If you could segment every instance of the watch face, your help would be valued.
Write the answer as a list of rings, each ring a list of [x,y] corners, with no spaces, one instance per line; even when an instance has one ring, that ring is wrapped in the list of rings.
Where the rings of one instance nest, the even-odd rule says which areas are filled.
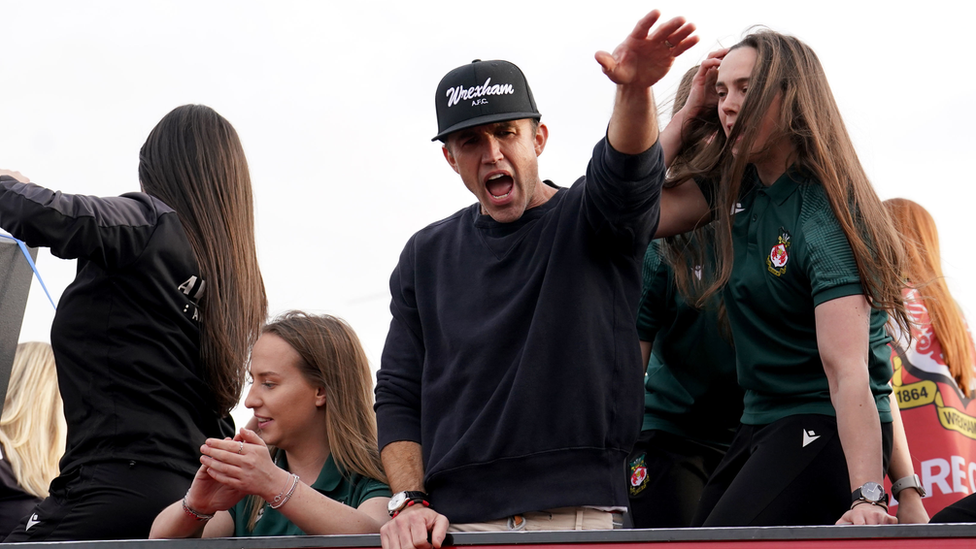
[[[388,504],[388,509],[391,513],[396,511],[400,509],[406,499],[406,492],[399,492],[393,495]]]
[[[861,488],[861,493],[863,498],[868,501],[877,502],[883,498],[884,491],[882,486],[877,483],[871,482],[867,482]]]

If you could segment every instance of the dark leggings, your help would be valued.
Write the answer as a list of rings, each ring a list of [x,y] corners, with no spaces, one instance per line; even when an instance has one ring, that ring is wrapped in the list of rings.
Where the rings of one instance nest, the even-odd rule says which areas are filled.
[[[740,425],[730,449],[704,489],[694,523],[703,526],[758,526],[825,525],[834,524],[851,506],[851,490],[847,464],[837,431],[836,419],[831,416],[809,414],[790,416],[767,425]],[[884,472],[891,454],[892,430],[890,422],[882,426]]]
[[[658,430],[643,431],[628,461],[629,512],[635,528],[661,528],[690,526],[699,502],[700,495],[708,479],[724,455],[724,451],[670,433]],[[646,476],[635,476],[633,469],[637,466],[645,466]]]
[[[182,498],[189,486],[193,476],[156,467],[145,463],[126,460],[83,464],[64,472],[52,482],[50,496],[37,505],[3,542],[54,541],[112,539],[146,539],[157,514],[168,505]]]

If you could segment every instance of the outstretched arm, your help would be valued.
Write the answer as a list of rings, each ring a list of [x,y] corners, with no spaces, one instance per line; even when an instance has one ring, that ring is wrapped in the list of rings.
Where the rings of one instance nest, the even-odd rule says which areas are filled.
[[[660,11],[654,10],[639,21],[632,32],[611,54],[603,51],[597,53],[595,57],[602,67],[604,72],[617,86],[616,99],[608,130],[608,139],[613,149],[626,154],[638,154],[650,148],[658,140],[658,124],[651,86],[659,81],[670,69],[676,57],[697,43],[698,38],[691,35],[695,28],[679,16],[650,30],[660,17]]]
[[[446,535],[449,520],[432,509],[419,505],[413,505],[403,510],[381,528],[381,541],[383,549],[420,549],[439,548]],[[381,451],[381,457],[393,494],[402,491],[424,491],[422,449],[418,443],[407,441],[398,441],[387,444]]]

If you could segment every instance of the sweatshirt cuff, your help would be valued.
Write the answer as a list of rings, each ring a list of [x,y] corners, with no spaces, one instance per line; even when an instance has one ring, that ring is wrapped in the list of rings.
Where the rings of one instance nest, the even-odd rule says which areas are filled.
[[[630,181],[642,179],[652,172],[657,171],[664,171],[664,159],[663,150],[658,139],[653,145],[643,152],[635,155],[625,154],[614,149],[606,136],[602,139],[604,164],[610,173],[621,180]]]

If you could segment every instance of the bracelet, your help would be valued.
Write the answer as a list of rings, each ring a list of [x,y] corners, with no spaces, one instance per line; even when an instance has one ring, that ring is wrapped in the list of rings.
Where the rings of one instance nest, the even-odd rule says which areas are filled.
[[[391,518],[395,518],[401,512],[411,506],[418,504],[431,509],[430,503],[423,499],[412,499],[407,501],[405,505],[399,510],[398,510],[391,515]]]
[[[272,501],[268,503],[271,509],[277,509],[284,505],[292,496],[296,489],[300,477],[296,474],[291,474],[292,480],[291,485],[286,494],[284,490],[274,497]]]
[[[857,505],[864,504],[869,504],[877,506],[883,508],[887,513],[888,509],[888,506],[880,501],[876,502],[865,500],[859,500],[852,503],[850,509],[854,509]]]
[[[213,518],[215,514],[209,514],[201,513],[195,510],[188,506],[187,499],[189,493],[189,489],[187,493],[182,500],[182,508],[185,514],[193,518],[198,521],[207,521]]]

